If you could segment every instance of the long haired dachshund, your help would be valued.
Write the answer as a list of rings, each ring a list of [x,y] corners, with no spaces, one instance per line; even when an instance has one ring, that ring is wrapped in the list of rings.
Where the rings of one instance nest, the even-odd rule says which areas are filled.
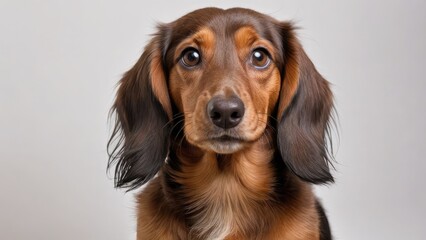
[[[137,239],[167,240],[184,239],[224,239],[228,240],[257,239],[262,240],[285,239],[321,240],[332,239],[325,213],[313,193],[311,184],[321,184],[334,181],[330,171],[330,154],[328,150],[330,117],[333,107],[333,98],[328,83],[317,71],[295,36],[295,29],[291,23],[278,21],[268,16],[248,9],[236,8],[226,10],[215,8],[205,8],[190,13],[169,24],[162,24],[135,65],[121,79],[112,112],[116,114],[116,124],[109,143],[110,153],[109,167],[115,165],[115,187],[134,189],[148,183],[137,197]]]

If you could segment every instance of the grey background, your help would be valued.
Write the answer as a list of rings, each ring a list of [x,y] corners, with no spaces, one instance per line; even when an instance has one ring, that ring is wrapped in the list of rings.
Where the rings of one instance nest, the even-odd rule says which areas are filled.
[[[113,101],[115,86],[121,75],[136,61],[154,29],[155,21],[168,22],[194,9],[207,6],[231,7],[240,6],[252,8],[283,20],[295,20],[300,27],[299,36],[308,54],[322,74],[333,84],[340,121],[340,142],[337,146],[336,184],[315,189],[326,207],[336,239],[348,240],[407,239],[426,239],[426,195],[425,191],[426,119],[425,73],[426,63],[426,1],[330,1],[198,1],[113,1],[109,0],[39,1],[2,1],[0,8],[0,239],[134,239],[135,225],[133,194],[113,189],[113,181],[106,174],[106,144],[112,126],[107,123],[108,110]]]

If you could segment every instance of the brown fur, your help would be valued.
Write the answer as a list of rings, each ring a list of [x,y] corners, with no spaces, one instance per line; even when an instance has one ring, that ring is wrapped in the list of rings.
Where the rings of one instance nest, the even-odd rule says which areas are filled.
[[[296,38],[291,24],[279,22],[267,16],[250,10],[237,8],[227,10],[208,8],[190,13],[172,23],[161,26],[139,61],[122,79],[114,108],[118,115],[116,127],[110,145],[115,139],[119,142],[111,155],[111,163],[118,159],[116,171],[117,186],[135,188],[151,180],[143,191],[137,196],[138,210],[137,239],[194,239],[225,239],[229,240],[250,239],[326,240],[332,238],[320,233],[328,228],[320,219],[317,201],[312,191],[310,183],[323,183],[333,181],[328,168],[328,153],[326,147],[326,137],[330,112],[332,108],[332,95],[327,81],[322,78],[308,58]],[[238,125],[229,129],[220,129],[213,124],[206,110],[209,101],[218,97],[226,98],[237,97],[244,103],[244,116]],[[192,67],[185,66],[181,59],[188,49],[200,52],[200,63]],[[271,62],[263,68],[257,68],[252,61],[252,53],[259,48]],[[237,139],[226,143],[221,140],[224,135]]]

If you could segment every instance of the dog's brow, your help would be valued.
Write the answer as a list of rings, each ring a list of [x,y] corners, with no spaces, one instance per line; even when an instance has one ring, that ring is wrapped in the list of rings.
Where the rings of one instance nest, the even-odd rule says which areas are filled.
[[[276,59],[277,50],[273,43],[266,39],[261,37],[255,29],[249,26],[244,26],[237,30],[234,35],[234,39],[236,48],[241,50],[249,48],[252,48],[253,46],[257,47],[261,47],[266,48],[271,54],[270,58],[271,57],[274,62]]]
[[[183,40],[177,47],[176,50],[175,54],[175,58],[178,58],[180,54],[186,47],[195,45],[207,50],[211,50],[214,48],[215,42],[216,41],[214,32],[209,28],[205,27]]]
[[[238,29],[235,34],[234,36],[235,40],[235,45],[236,43],[237,48],[241,48],[252,45],[253,43],[259,39],[259,36],[255,30],[251,27],[243,27],[239,29]]]
[[[213,31],[208,28],[203,28],[197,32],[193,35],[193,41],[199,45],[203,45],[210,46],[215,42],[215,39]]]

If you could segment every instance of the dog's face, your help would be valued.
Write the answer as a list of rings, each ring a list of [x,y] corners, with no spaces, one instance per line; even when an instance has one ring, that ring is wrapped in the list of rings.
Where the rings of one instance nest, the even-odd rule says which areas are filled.
[[[179,42],[173,52],[173,59],[176,59],[170,71],[169,84],[170,95],[180,112],[184,113],[184,130],[187,140],[192,144],[205,150],[223,154],[229,154],[241,150],[245,145],[253,142],[260,138],[264,132],[270,115],[274,109],[279,95],[281,80],[280,71],[275,62],[279,59],[278,50],[271,41],[262,36],[254,27],[249,24],[222,22],[218,25],[208,25],[202,27]],[[228,29],[229,35],[224,34]]]
[[[147,181],[155,175],[164,163],[172,138],[173,126],[182,125],[185,139],[191,144],[205,151],[221,154],[233,154],[256,142],[265,135],[265,130],[271,128],[276,140],[272,142],[289,169],[304,180],[317,183],[333,181],[328,169],[328,158],[325,140],[330,112],[332,108],[332,95],[327,83],[316,70],[296,39],[292,25],[287,22],[280,22],[270,17],[251,10],[237,8],[225,10],[213,8],[207,8],[192,12],[174,22],[159,26],[159,31],[148,45],[143,55],[132,69],[126,73],[121,82],[114,108],[119,117],[113,137],[122,134],[121,144],[112,155],[119,159],[116,174],[118,180],[117,185],[135,187]]]

